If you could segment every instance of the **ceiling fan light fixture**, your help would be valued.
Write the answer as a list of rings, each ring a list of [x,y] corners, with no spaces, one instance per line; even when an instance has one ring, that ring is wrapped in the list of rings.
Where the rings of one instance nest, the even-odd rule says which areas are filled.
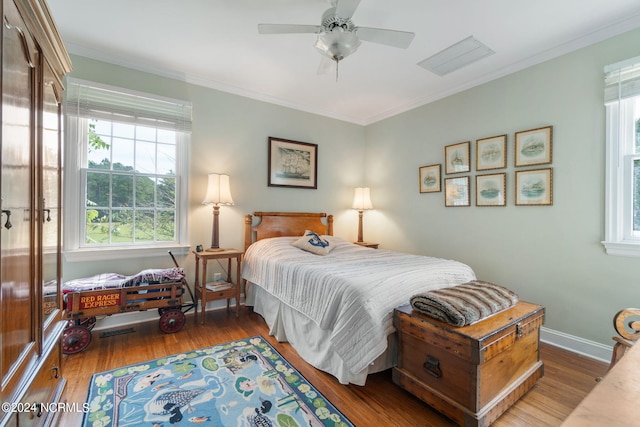
[[[316,49],[322,54],[337,62],[338,62],[355,52],[361,44],[361,42],[354,31],[342,31],[337,29],[332,31],[323,33],[319,35],[315,45]]]

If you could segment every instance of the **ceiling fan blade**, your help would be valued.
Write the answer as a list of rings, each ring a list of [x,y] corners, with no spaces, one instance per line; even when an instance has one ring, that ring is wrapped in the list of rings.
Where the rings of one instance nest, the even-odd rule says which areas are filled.
[[[362,40],[391,46],[401,48],[407,48],[413,40],[415,33],[410,32],[364,27],[357,27],[357,36]]]
[[[317,74],[327,74],[332,70],[334,63],[331,59],[325,56],[323,56],[320,63],[318,67]]]
[[[299,33],[318,33],[322,31],[322,27],[318,25],[306,25],[284,24],[258,24],[258,30],[259,34],[276,34]]]
[[[336,8],[335,13],[339,17],[348,19],[351,18],[358,6],[361,0],[337,0]]]

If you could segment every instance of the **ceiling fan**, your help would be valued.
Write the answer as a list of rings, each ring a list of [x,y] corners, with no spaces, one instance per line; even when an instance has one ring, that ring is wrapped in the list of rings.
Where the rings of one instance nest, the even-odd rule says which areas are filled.
[[[333,60],[336,64],[336,81],[337,79],[337,64],[342,60],[355,52],[363,41],[377,43],[399,48],[408,48],[415,35],[411,32],[365,27],[358,27],[350,20],[361,0],[330,0],[331,7],[323,13],[320,25],[272,24],[258,24],[259,34],[313,33],[319,35],[315,44],[316,49],[324,56],[317,73],[327,73],[331,67]]]

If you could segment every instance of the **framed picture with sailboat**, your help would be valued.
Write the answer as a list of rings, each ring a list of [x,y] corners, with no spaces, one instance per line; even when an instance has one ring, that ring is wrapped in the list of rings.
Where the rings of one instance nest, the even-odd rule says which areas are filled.
[[[298,188],[317,189],[317,158],[318,148],[317,144],[287,140],[273,137],[269,137],[268,141],[269,145],[268,150],[268,186],[273,187],[291,187]]]
[[[498,174],[476,175],[476,206],[506,206],[506,173],[496,173]]]
[[[552,163],[552,145],[553,135],[552,126],[544,127],[515,133],[515,146],[514,163],[515,167],[548,164]]]
[[[552,205],[553,199],[553,190],[552,179],[553,175],[552,168],[544,168],[542,169],[516,171],[515,176],[515,188],[516,192],[515,199],[516,206],[547,205]]]
[[[441,192],[441,164],[433,164],[435,165],[421,166],[419,169],[419,189],[420,193]]]
[[[470,141],[449,145],[445,147],[445,173],[448,174],[461,173],[470,171]]]
[[[478,171],[494,169],[506,168],[507,164],[506,156],[507,146],[507,134],[496,136],[476,140],[476,170]]]

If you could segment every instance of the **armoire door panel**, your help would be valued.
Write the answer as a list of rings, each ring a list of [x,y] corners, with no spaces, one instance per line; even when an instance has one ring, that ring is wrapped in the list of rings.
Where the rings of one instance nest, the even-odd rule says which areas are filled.
[[[8,404],[32,402],[52,403],[60,400],[66,382],[62,374],[60,339],[66,323],[62,321],[60,288],[61,266],[62,188],[61,124],[62,76],[71,70],[70,60],[44,0],[0,0],[3,21],[0,27],[1,59],[0,87],[2,99],[0,149],[0,400]],[[0,425],[31,425],[40,427],[54,422],[54,416],[36,416],[32,414],[18,414],[0,413]]]
[[[40,149],[42,166],[39,168],[42,198],[41,217],[39,226],[41,231],[42,259],[42,264],[43,313],[44,323],[50,321],[49,316],[60,319],[59,310],[60,299],[59,294],[60,267],[61,225],[61,127],[60,123],[61,111],[61,91],[57,84],[55,75],[48,63],[44,61],[42,65],[43,87],[43,100],[41,136],[41,145]]]
[[[0,285],[2,310],[0,368],[3,387],[11,380],[10,376],[19,373],[34,351],[35,320],[31,314],[34,306],[33,269],[33,258],[32,245],[34,238],[34,229],[30,217],[33,212],[34,153],[33,149],[34,127],[35,73],[32,56],[36,50],[12,1],[3,1],[3,8],[5,25],[2,46],[2,135],[0,192],[3,215],[2,219],[10,218],[11,228],[4,221],[0,233]]]

